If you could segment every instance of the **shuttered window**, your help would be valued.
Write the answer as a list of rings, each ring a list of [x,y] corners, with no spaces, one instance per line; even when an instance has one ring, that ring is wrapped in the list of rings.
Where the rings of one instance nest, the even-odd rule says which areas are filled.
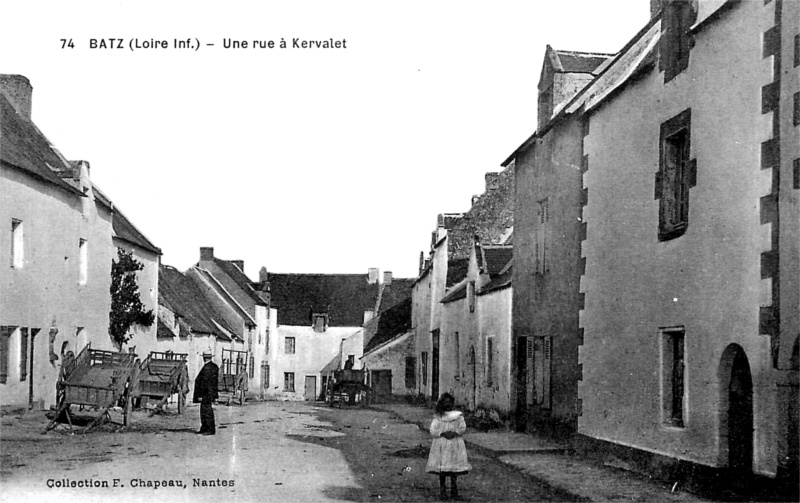
[[[689,189],[696,184],[696,162],[690,159],[690,136],[691,110],[688,109],[661,125],[660,158],[659,170],[656,175],[655,196],[659,201],[659,220],[658,237],[660,241],[666,241],[683,235],[688,227],[689,219]]]
[[[416,357],[406,357],[405,362],[405,387],[408,389],[416,389]]]
[[[549,198],[546,198],[538,202],[537,214],[538,225],[536,229],[535,237],[536,241],[535,246],[535,258],[536,272],[540,274],[546,273],[548,269],[547,259],[548,251],[548,233],[550,217]]]

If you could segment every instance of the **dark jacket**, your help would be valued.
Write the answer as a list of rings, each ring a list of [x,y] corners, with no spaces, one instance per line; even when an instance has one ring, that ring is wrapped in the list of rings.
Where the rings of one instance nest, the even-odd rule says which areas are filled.
[[[204,397],[210,402],[218,398],[218,379],[219,369],[217,365],[210,360],[202,367],[195,380],[195,384],[193,398],[193,403],[200,403]]]

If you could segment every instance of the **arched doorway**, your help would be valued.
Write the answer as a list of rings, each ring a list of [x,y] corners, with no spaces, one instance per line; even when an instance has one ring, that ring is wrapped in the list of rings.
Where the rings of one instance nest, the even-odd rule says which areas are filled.
[[[468,375],[470,376],[469,391],[469,409],[474,411],[476,408],[476,396],[477,384],[476,363],[474,346],[470,346],[468,357]]]
[[[721,452],[721,460],[731,471],[739,473],[751,473],[753,462],[753,390],[752,377],[748,359],[743,349],[736,344],[732,344],[724,351],[720,366],[721,404],[720,416]]]

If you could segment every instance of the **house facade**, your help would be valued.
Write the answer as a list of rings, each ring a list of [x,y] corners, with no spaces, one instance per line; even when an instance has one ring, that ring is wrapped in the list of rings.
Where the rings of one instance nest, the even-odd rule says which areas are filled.
[[[436,400],[442,390],[442,384],[450,386],[450,381],[442,382],[441,369],[443,359],[456,355],[454,347],[444,348],[450,339],[443,336],[442,328],[443,310],[442,299],[466,277],[472,250],[476,241],[485,244],[509,244],[513,235],[514,217],[514,170],[512,165],[497,173],[485,173],[486,190],[483,194],[473,197],[470,210],[463,214],[442,214],[438,216],[436,229],[432,234],[431,249],[428,257],[421,255],[420,274],[412,288],[412,323],[415,334],[416,356],[419,369],[417,384],[419,394],[431,400]]]
[[[504,167],[514,163],[516,180],[514,292],[513,297],[513,370],[516,380],[512,401],[517,428],[566,435],[576,431],[579,412],[577,385],[580,375],[578,352],[582,337],[578,319],[583,297],[580,293],[580,278],[584,270],[579,248],[586,229],[581,214],[584,195],[582,175],[584,127],[581,114],[575,111],[582,98],[581,92],[609,62],[611,55],[556,50],[547,46],[539,85],[538,130],[504,162]]]
[[[583,187],[586,192],[581,220],[587,227],[580,251],[586,265],[580,281],[584,302],[579,317],[583,338],[580,354],[578,433],[597,441],[648,455],[642,463],[679,466],[681,461],[738,475],[751,473],[797,481],[798,325],[800,313],[798,286],[798,178],[800,104],[798,80],[800,3],[788,1],[744,2],[654,2],[653,19],[620,56],[600,74],[581,106],[586,126],[583,141]]]
[[[270,338],[271,345],[268,358],[271,386],[266,398],[289,400],[316,400],[321,394],[324,374],[332,367],[340,367],[341,362],[330,363],[342,354],[343,342],[363,329],[364,322],[373,316],[379,293],[378,269],[370,269],[368,274],[291,274],[267,273],[267,280],[269,284],[271,305],[276,317],[275,330]]]
[[[66,160],[31,120],[32,88],[27,78],[17,75],[1,75],[0,80],[0,128],[0,218],[7,222],[7,234],[1,239],[0,256],[3,266],[0,276],[0,381],[0,406],[45,408],[56,402],[55,386],[64,356],[69,352],[76,354],[88,344],[97,349],[117,350],[109,335],[111,267],[121,235],[113,224],[124,216],[116,213],[114,206],[91,182],[89,162]],[[148,292],[158,284],[149,276],[144,279],[145,288],[143,298],[144,304],[155,306]],[[161,252],[150,243],[150,257],[156,257]],[[155,343],[155,327],[145,337]]]
[[[219,365],[222,361],[222,349],[231,349],[235,332],[196,283],[190,277],[171,266],[161,264],[159,276],[159,300],[157,326],[157,351],[164,352],[170,351],[175,353],[187,355],[187,368],[190,379],[189,386],[191,395],[194,385],[194,379],[203,364],[202,354],[208,352],[212,353],[214,362]]]
[[[255,397],[265,398],[267,390],[261,370],[268,364],[268,358],[270,327],[269,285],[267,281],[252,282],[244,272],[244,262],[236,260],[231,261],[223,260],[214,256],[214,249],[210,247],[202,247],[200,251],[200,260],[197,267],[208,272],[225,291],[250,317],[246,320],[247,330],[242,335],[245,340],[245,350],[249,352],[247,365],[249,378],[248,394]],[[248,324],[252,321],[255,325]]]
[[[440,375],[442,388],[455,396],[457,402],[465,404],[469,410],[484,409],[493,410],[507,417],[511,409],[511,393],[513,388],[511,331],[512,313],[511,275],[510,264],[514,249],[509,245],[492,245],[482,246],[477,241],[471,250],[466,277],[449,291],[441,301],[442,306],[441,341],[443,356]]]

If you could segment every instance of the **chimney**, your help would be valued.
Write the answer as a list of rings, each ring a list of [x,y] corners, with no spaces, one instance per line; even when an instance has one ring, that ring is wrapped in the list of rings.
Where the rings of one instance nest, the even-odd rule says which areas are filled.
[[[259,272],[259,282],[262,283],[266,283],[268,280],[268,273],[266,267],[262,267]]]
[[[212,247],[201,247],[200,250],[200,261],[210,261],[214,259],[214,248]]]
[[[497,189],[500,187],[500,173],[494,172],[485,173],[485,177],[486,193]]]
[[[391,271],[385,271],[383,275],[383,283],[386,285],[391,285],[393,276]]]
[[[368,271],[368,284],[376,284],[378,281],[378,275],[379,273],[378,268],[369,268]]]
[[[32,98],[32,87],[28,79],[21,75],[14,75],[2,74],[0,77],[0,87],[7,95],[16,111],[27,119],[31,120]]]
[[[236,266],[243,272],[244,272],[244,261],[242,260],[232,260],[231,263],[232,263]]]
[[[423,273],[425,260],[424,257],[424,252],[422,251],[420,252],[419,263],[419,274]]]

